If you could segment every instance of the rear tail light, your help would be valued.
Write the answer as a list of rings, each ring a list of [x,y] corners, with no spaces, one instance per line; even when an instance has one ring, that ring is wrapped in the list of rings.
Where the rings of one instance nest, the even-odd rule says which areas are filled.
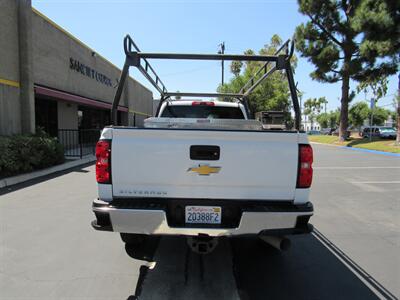
[[[192,104],[192,106],[215,106],[215,103],[214,102],[206,101],[193,101]]]
[[[313,151],[311,145],[302,144],[300,145],[299,146],[299,164],[298,171],[297,184],[297,188],[308,188],[311,186],[313,174],[312,164],[313,162]]]
[[[101,140],[97,142],[96,147],[96,179],[98,183],[102,183],[104,184],[111,183],[111,141],[109,140]]]

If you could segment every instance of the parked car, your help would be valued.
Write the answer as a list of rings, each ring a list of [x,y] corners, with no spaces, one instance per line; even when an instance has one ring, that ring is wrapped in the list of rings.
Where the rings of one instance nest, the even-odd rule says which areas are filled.
[[[339,128],[338,128],[334,130],[331,134],[332,135],[339,136]],[[348,130],[347,129],[345,137],[346,139],[350,138],[351,132],[352,131]]]
[[[379,128],[380,135],[379,135],[381,138],[396,139],[397,135],[397,130],[395,128],[391,127],[381,127],[383,128]]]
[[[373,137],[377,137],[379,134],[378,127],[374,126],[367,126],[363,128],[361,136],[364,138],[369,138],[370,136]]]
[[[368,126],[363,128],[362,135],[363,138],[376,137],[392,139],[396,138],[397,133],[396,129],[392,127],[376,126]]]
[[[326,135],[332,135],[332,132],[335,131],[335,128],[325,128],[321,129],[321,134]]]

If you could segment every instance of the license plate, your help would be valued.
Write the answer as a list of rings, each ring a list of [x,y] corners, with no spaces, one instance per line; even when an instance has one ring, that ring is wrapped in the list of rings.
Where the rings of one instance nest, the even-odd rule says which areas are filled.
[[[186,206],[185,209],[185,221],[186,223],[209,224],[221,224],[221,215],[222,211],[221,207],[205,206]]]

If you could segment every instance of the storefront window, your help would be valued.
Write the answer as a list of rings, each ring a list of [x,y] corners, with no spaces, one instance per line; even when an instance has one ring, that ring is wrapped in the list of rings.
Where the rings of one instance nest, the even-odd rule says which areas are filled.
[[[39,98],[35,98],[35,122],[36,128],[41,128],[47,133],[51,136],[57,137],[58,131],[58,120],[57,101]]]
[[[79,129],[101,129],[110,124],[110,111],[108,110],[101,109],[84,106],[79,106],[78,109],[78,125]]]

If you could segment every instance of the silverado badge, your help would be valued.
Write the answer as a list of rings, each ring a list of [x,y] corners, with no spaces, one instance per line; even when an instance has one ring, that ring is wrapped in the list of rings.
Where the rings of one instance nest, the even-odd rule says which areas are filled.
[[[188,169],[187,172],[195,172],[199,174],[200,175],[207,175],[207,176],[213,173],[219,173],[221,167],[212,166],[206,165],[200,165],[197,167],[193,167]]]

